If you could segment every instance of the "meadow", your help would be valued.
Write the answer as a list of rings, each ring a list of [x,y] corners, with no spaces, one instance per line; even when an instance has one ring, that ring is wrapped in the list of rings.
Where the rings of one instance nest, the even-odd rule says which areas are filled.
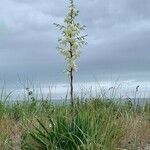
[[[17,150],[21,149],[26,150],[123,150],[127,149],[128,150],[149,149],[148,145],[150,141],[150,104],[148,101],[143,105],[134,104],[130,99],[125,99],[124,102],[120,102],[119,100],[111,99],[104,97],[75,98],[75,105],[73,109],[68,103],[57,104],[46,98],[44,99],[39,99],[34,96],[33,92],[26,88],[27,94],[24,100],[19,100],[11,102],[8,95],[1,94],[0,109],[0,150],[8,150],[12,149]]]

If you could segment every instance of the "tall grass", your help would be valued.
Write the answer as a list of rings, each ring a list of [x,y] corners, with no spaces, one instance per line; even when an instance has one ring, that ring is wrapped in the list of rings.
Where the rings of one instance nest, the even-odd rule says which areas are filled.
[[[20,147],[20,149],[31,150],[43,150],[103,150],[114,150],[124,148],[131,150],[136,149],[150,142],[150,104],[148,101],[145,105],[141,105],[135,106],[129,99],[124,103],[119,102],[100,97],[96,98],[84,99],[84,101],[81,99],[77,99],[74,110],[74,114],[72,114],[71,107],[67,104],[53,104],[47,99],[38,100],[36,96],[30,90],[26,89],[27,95],[27,100],[23,101],[16,101],[9,103],[8,96],[6,95],[1,97],[0,106],[0,146],[2,150],[13,149]]]

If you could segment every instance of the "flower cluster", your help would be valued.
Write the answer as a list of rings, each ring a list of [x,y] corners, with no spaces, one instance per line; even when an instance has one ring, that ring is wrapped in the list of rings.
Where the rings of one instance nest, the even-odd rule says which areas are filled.
[[[72,70],[73,71],[77,70],[77,67],[76,62],[80,55],[79,47],[80,47],[85,44],[87,44],[85,40],[85,38],[87,35],[82,36],[81,37],[80,32],[85,29],[85,26],[80,26],[80,24],[75,22],[75,20],[79,13],[78,9],[77,11],[74,5],[73,0],[70,0],[70,4],[68,13],[64,20],[64,24],[66,25],[55,24],[61,31],[62,29],[62,37],[58,39],[59,43],[59,44],[58,48],[60,52],[64,57],[67,63],[67,69],[66,69],[69,74]]]

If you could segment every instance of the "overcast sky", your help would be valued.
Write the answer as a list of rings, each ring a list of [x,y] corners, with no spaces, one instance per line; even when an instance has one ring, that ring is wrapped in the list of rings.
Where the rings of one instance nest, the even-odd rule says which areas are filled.
[[[79,69],[76,75],[76,82],[91,82],[95,80],[106,81],[112,80],[146,82],[144,81],[150,82],[150,4],[150,0],[76,0],[75,3],[80,12],[78,19],[79,22],[87,26],[88,41],[88,45],[83,48],[79,64]],[[66,14],[68,1],[66,0],[0,0],[0,83],[5,80],[9,84],[15,84],[19,78],[22,80],[28,79],[37,81],[41,83],[53,82],[54,83],[67,82],[67,78],[63,71],[65,67],[63,58],[56,49],[57,44],[57,40],[60,34],[53,24],[54,22],[59,23],[63,23],[63,19]]]

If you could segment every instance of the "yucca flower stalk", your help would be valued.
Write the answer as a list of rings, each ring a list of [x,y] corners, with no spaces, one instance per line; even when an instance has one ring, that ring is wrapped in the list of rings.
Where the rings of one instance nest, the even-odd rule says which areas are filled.
[[[85,37],[88,35],[81,35],[81,31],[85,30],[85,26],[84,25],[82,26],[78,23],[76,21],[76,17],[78,16],[79,12],[76,8],[73,0],[70,0],[70,3],[68,12],[64,20],[64,25],[62,25],[54,23],[55,26],[59,28],[62,32],[62,37],[58,39],[59,44],[58,48],[59,52],[63,55],[65,60],[67,64],[66,71],[70,79],[70,97],[72,108],[74,105],[74,94],[73,81],[74,73],[77,69],[77,65],[76,62],[80,55],[80,50],[78,49],[82,46],[87,44],[86,40],[85,42]]]

